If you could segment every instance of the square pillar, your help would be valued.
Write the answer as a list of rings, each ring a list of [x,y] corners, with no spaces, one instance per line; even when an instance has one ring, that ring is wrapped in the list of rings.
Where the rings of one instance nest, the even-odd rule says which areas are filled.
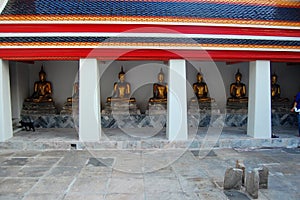
[[[9,66],[9,62],[4,60],[0,59],[0,142],[6,141],[7,140],[12,137],[13,137],[12,120],[11,107],[11,98],[10,87]]]
[[[100,103],[100,94],[99,79],[100,81],[99,74],[98,63],[96,59],[80,59],[79,84],[79,140],[84,142],[93,141],[99,141],[101,134],[101,124]]]
[[[271,138],[272,129],[271,128],[271,98],[270,75],[270,61],[254,61],[250,62],[249,71],[249,92],[248,113],[248,117],[247,134],[252,137],[257,138]]]
[[[167,136],[169,140],[188,140],[187,114],[187,103],[186,80],[186,64],[185,60],[169,60],[169,73],[168,90],[167,113]]]

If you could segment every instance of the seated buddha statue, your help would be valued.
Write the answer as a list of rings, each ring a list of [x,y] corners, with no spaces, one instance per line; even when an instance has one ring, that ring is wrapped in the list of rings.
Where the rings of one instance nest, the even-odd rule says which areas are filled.
[[[131,88],[130,83],[126,82],[125,79],[125,72],[123,71],[123,67],[121,67],[121,71],[118,75],[119,81],[114,83],[113,91],[113,95],[112,96],[107,98],[107,102],[109,103],[112,102],[135,102],[135,98],[130,98]]]
[[[158,82],[153,85],[153,97],[149,99],[149,102],[152,103],[167,103],[167,98],[168,88],[167,83],[164,82],[164,74],[162,70],[163,69],[161,69],[158,75]]]
[[[44,70],[42,65],[40,72],[39,73],[39,81],[36,81],[34,84],[34,91],[31,97],[28,98],[24,101],[31,102],[39,103],[42,102],[53,102],[52,93],[52,86],[51,82],[47,81],[46,78],[46,74]]]
[[[230,87],[230,93],[231,97],[228,98],[228,102],[248,102],[248,97],[246,97],[246,86],[245,84],[241,82],[242,75],[238,70],[236,74],[235,75],[236,82],[231,84]]]
[[[79,82],[75,82],[73,86],[73,93],[72,97],[68,97],[67,100],[67,102],[71,102],[78,101],[79,97]]]
[[[288,98],[282,98],[280,97],[281,93],[280,85],[278,84],[277,83],[277,78],[278,78],[276,74],[274,74],[276,73],[272,74],[271,79],[271,100],[274,102],[287,102],[289,101]]]
[[[193,84],[193,89],[198,101],[201,102],[211,102],[215,100],[209,97],[208,96],[208,89],[207,84],[203,81],[203,77],[201,73],[199,71],[197,74],[197,82]]]

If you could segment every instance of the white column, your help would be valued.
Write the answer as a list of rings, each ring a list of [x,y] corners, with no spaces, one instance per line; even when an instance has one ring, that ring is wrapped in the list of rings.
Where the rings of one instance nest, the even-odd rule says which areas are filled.
[[[271,126],[271,104],[270,71],[270,61],[256,61],[250,62],[249,71],[249,92],[248,113],[248,117],[247,134],[252,137],[257,138],[270,138],[272,133]]]
[[[169,70],[168,93],[167,117],[167,136],[169,140],[188,140],[187,115],[187,104],[186,81],[186,64],[185,60],[169,60]]]
[[[97,61],[96,59],[80,59],[79,84],[79,140],[84,142],[91,141],[99,141],[101,134],[101,129],[100,102],[99,71]]]
[[[0,142],[2,142],[12,137],[13,135],[12,123],[11,104],[10,88],[9,71],[9,63],[8,61],[4,61],[0,58]]]

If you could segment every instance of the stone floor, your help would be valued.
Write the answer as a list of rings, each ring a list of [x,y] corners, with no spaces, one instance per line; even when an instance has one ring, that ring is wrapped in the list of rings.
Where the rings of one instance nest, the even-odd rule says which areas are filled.
[[[252,199],[244,194],[244,190],[224,192],[222,186],[226,168],[234,166],[237,159],[243,160],[248,170],[258,166],[265,166],[269,168],[269,189],[259,189],[259,199],[265,200],[300,199],[299,185],[300,181],[300,149],[274,148],[270,149],[254,149],[250,150],[232,149],[213,149],[209,151],[189,150],[185,149],[161,150],[67,150],[28,151],[6,150],[0,150],[0,199],[11,200],[31,200],[35,199],[60,200],[79,199],[96,200],[169,200],[192,200],[203,199],[207,200],[224,199]]]

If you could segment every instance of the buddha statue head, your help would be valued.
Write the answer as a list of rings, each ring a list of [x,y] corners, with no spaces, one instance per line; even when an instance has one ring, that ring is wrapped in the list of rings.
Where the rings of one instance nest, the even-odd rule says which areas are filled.
[[[278,76],[277,78],[277,76],[274,72],[271,77],[271,82],[272,84],[276,84]]]
[[[43,64],[39,73],[39,78],[41,82],[44,82],[46,79],[46,74],[43,68]]]
[[[200,83],[203,81],[203,76],[200,71],[197,73],[197,82]]]
[[[243,75],[239,72],[239,68],[237,72],[235,75],[236,82],[241,82],[242,76]]]
[[[120,82],[124,82],[125,80],[125,73],[123,69],[123,65],[121,68],[121,70],[118,75],[118,77],[120,81]]]
[[[161,84],[164,80],[164,74],[162,68],[161,69],[158,75],[158,80]]]

